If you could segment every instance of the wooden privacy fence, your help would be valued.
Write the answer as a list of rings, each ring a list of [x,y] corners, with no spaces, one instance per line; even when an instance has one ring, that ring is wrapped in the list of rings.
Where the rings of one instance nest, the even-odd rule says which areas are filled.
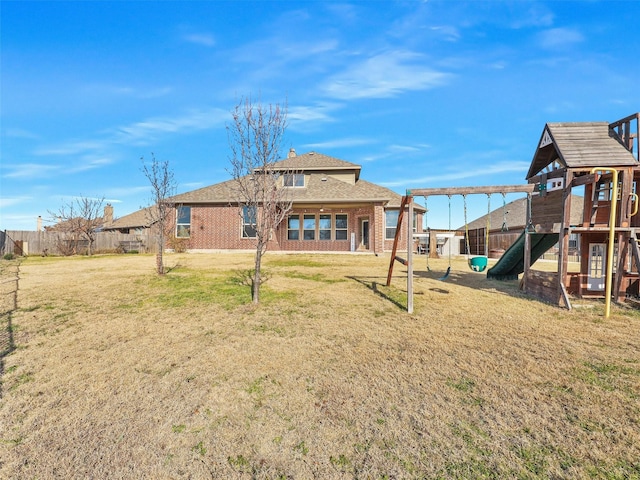
[[[497,230],[490,230],[488,251],[490,255],[492,251],[498,253],[507,249],[516,241],[522,232],[522,228],[507,231]],[[466,247],[464,237],[461,241],[461,247],[460,252],[468,253],[472,255],[485,255],[486,229],[482,228],[478,229],[469,230],[469,244],[470,252],[466,252]]]
[[[3,255],[9,253],[21,255],[40,255],[53,254],[57,255],[82,254],[86,253],[89,241],[84,238],[61,232],[37,231],[5,231],[0,233],[0,250]],[[133,250],[143,253],[156,253],[155,239],[145,234],[126,234],[111,232],[98,232],[96,236],[92,249],[94,253],[109,252],[118,252],[125,253]]]

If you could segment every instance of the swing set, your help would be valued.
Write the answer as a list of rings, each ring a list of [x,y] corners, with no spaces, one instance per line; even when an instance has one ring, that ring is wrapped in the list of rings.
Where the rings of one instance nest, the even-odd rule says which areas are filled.
[[[527,193],[529,203],[533,185],[502,185],[501,186],[463,187],[416,189],[408,190],[402,200],[389,268],[386,286],[390,286],[394,263],[398,261],[407,266],[408,313],[413,313],[413,264],[412,260],[413,248],[413,227],[412,222],[408,222],[407,250],[407,260],[396,256],[404,210],[408,206],[409,218],[413,218],[413,197],[422,196],[425,200],[425,207],[428,213],[427,203],[430,196],[448,196],[449,233],[453,232],[451,221],[451,196],[458,195],[463,196],[464,212],[465,244],[468,265],[471,270],[477,272],[483,272],[488,266],[491,204],[491,194],[501,194],[503,199],[503,206],[502,211],[503,215],[502,232],[508,231],[506,219],[506,194],[511,193]],[[484,255],[477,255],[471,256],[469,225],[467,215],[467,196],[482,194],[487,195],[487,211],[484,244]],[[451,261],[452,255],[451,246],[454,236],[448,239],[448,267],[444,275],[438,279],[444,282],[449,277],[452,265]],[[431,252],[432,241],[431,237],[432,233],[431,229],[427,227],[428,235],[426,255],[427,259],[427,270],[431,271],[429,264],[429,259]]]
[[[489,236],[491,228],[491,194],[487,192],[487,206],[486,225],[484,235],[484,255],[477,254],[472,256],[471,251],[469,227],[467,208],[467,193],[462,193],[464,209],[465,251],[468,264],[471,270],[477,272],[482,272],[487,268],[489,252]],[[506,215],[506,193],[501,191],[503,203],[502,208],[503,219],[501,231],[506,233],[508,230]],[[446,273],[438,280],[446,280],[450,273],[451,269],[451,248],[452,238],[447,243],[449,264]],[[429,251],[431,247],[431,230],[428,225],[428,196],[425,196],[425,219],[429,235],[428,239]],[[451,217],[451,200],[452,194],[447,194],[448,200],[448,209],[449,219],[448,232],[452,232]],[[429,260],[430,255],[427,253],[427,271],[431,271]]]

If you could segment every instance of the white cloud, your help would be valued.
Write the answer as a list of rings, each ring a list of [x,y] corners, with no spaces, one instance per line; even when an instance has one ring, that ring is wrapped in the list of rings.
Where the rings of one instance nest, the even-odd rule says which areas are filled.
[[[189,34],[185,34],[182,39],[188,42],[208,47],[212,47],[216,45],[216,42],[214,36],[208,33],[193,33]]]
[[[382,185],[389,187],[397,187],[411,185],[432,185],[445,183],[455,184],[457,181],[470,178],[489,177],[504,173],[513,172],[526,172],[531,164],[526,161],[504,161],[489,166],[489,167],[484,166],[481,168],[472,168],[443,174],[420,177],[413,177],[387,182],[378,182]]]
[[[117,85],[98,83],[84,85],[83,90],[88,94],[104,98],[112,96],[121,97],[128,97],[140,99],[150,99],[163,97],[169,94],[173,91],[173,88],[168,86],[160,87],[153,87],[141,86],[137,87],[125,85]]]
[[[60,170],[60,165],[54,165],[30,163],[24,163],[26,164],[7,165],[3,167],[11,171],[4,174],[3,177],[8,178],[38,178],[45,177],[56,171]]]
[[[174,89],[171,87],[158,87],[144,90],[137,90],[137,96],[142,99],[149,99],[163,97],[170,94]]]
[[[229,118],[229,112],[217,108],[206,110],[194,110],[182,116],[174,117],[160,117],[154,118],[117,128],[117,132],[113,140],[119,143],[131,143],[145,145],[158,134],[175,133],[196,130],[203,130],[222,125]]]
[[[43,147],[37,148],[34,152],[35,155],[43,156],[56,155],[74,155],[88,151],[100,149],[104,147],[104,142],[99,140],[88,140],[86,141],[71,141],[57,146]]]
[[[429,29],[437,33],[442,36],[444,40],[451,42],[457,42],[461,37],[459,30],[456,27],[448,25],[442,25],[438,26],[433,26]]]
[[[401,145],[393,144],[388,147],[388,150],[393,153],[411,153],[424,151],[426,149],[431,147],[427,144],[409,145]]]
[[[29,131],[23,129],[17,128],[8,128],[5,133],[7,137],[19,138],[28,139],[39,139],[39,135]]]
[[[512,20],[511,25],[512,28],[517,29],[529,27],[549,27],[553,24],[555,16],[547,7],[541,4],[526,5],[523,1],[523,5],[527,7],[527,10],[522,12],[518,15],[516,15],[515,20]]]
[[[35,230],[37,226],[37,219],[38,215],[37,213],[29,214],[7,214],[6,212],[2,212],[2,216],[0,218],[0,222],[5,222],[11,224],[11,230]],[[49,223],[46,218],[42,218],[45,224]],[[2,229],[6,229],[3,226]]]
[[[541,47],[548,49],[564,49],[574,44],[580,43],[584,40],[584,36],[578,31],[574,29],[564,28],[554,28],[543,31],[539,34],[538,39]]]
[[[35,150],[34,154],[40,156],[61,155],[65,156],[78,155],[85,155],[85,160],[89,159],[88,163],[76,167],[74,171],[80,171],[95,168],[113,163],[111,156],[108,152],[112,150],[114,146],[124,144],[140,146],[148,145],[157,140],[158,136],[169,134],[186,133],[196,130],[203,130],[223,125],[229,116],[229,112],[216,108],[205,110],[193,110],[181,116],[169,117],[156,117],[123,126],[105,130],[101,138],[87,140],[71,141],[57,145],[41,147]]]
[[[343,106],[335,103],[321,103],[313,106],[299,106],[289,107],[287,115],[289,123],[289,128],[294,131],[306,131],[313,128],[317,125],[321,125],[332,122],[336,120],[332,114]]]
[[[0,208],[5,208],[23,203],[31,199],[30,197],[13,197],[11,198],[0,198]]]
[[[129,187],[114,187],[108,188],[106,194],[110,197],[128,197],[135,196],[141,194],[147,193],[151,194],[151,188],[149,184],[145,186]]]
[[[205,186],[205,183],[203,182],[189,182],[187,183],[181,184],[180,186],[185,189],[195,189],[200,188]]]
[[[400,158],[405,159],[410,157],[415,159],[417,155],[424,154],[425,150],[431,148],[431,145],[419,143],[414,145],[405,145],[393,144],[388,146],[383,150],[376,153],[368,155],[360,159],[360,161],[370,163],[370,162],[389,161],[395,162],[400,161]]]
[[[114,163],[114,160],[110,158],[91,158],[86,156],[80,161],[83,162],[71,168],[67,171],[70,173],[76,173],[90,170],[102,167]]]
[[[421,63],[425,59],[421,55],[407,51],[395,51],[373,56],[353,66],[343,73],[333,76],[323,88],[324,92],[331,97],[343,99],[370,98],[381,98],[397,96],[405,91],[430,89],[445,84],[451,75],[447,73],[437,71]]]
[[[349,137],[347,138],[337,139],[324,142],[305,144],[304,146],[308,148],[324,149],[329,148],[342,148],[358,146],[367,145],[375,143],[375,140],[366,138],[358,137]]]

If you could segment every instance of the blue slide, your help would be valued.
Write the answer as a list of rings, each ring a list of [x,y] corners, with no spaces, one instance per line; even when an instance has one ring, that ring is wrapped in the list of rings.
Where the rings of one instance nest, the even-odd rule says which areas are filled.
[[[518,275],[524,272],[524,251],[526,231],[523,231],[516,241],[508,248],[496,264],[487,271],[487,278],[499,280],[513,280],[518,278]],[[531,265],[533,263],[558,242],[559,235],[554,233],[546,234],[530,233],[531,247]]]

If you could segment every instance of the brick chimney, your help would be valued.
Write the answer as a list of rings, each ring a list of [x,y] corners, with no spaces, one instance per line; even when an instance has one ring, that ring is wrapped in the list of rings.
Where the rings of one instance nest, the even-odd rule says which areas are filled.
[[[294,148],[290,148],[289,152],[287,157],[290,158],[296,157],[296,152]]]
[[[108,226],[112,224],[113,222],[113,214],[114,210],[111,204],[107,204],[104,208],[103,221],[104,226]]]

